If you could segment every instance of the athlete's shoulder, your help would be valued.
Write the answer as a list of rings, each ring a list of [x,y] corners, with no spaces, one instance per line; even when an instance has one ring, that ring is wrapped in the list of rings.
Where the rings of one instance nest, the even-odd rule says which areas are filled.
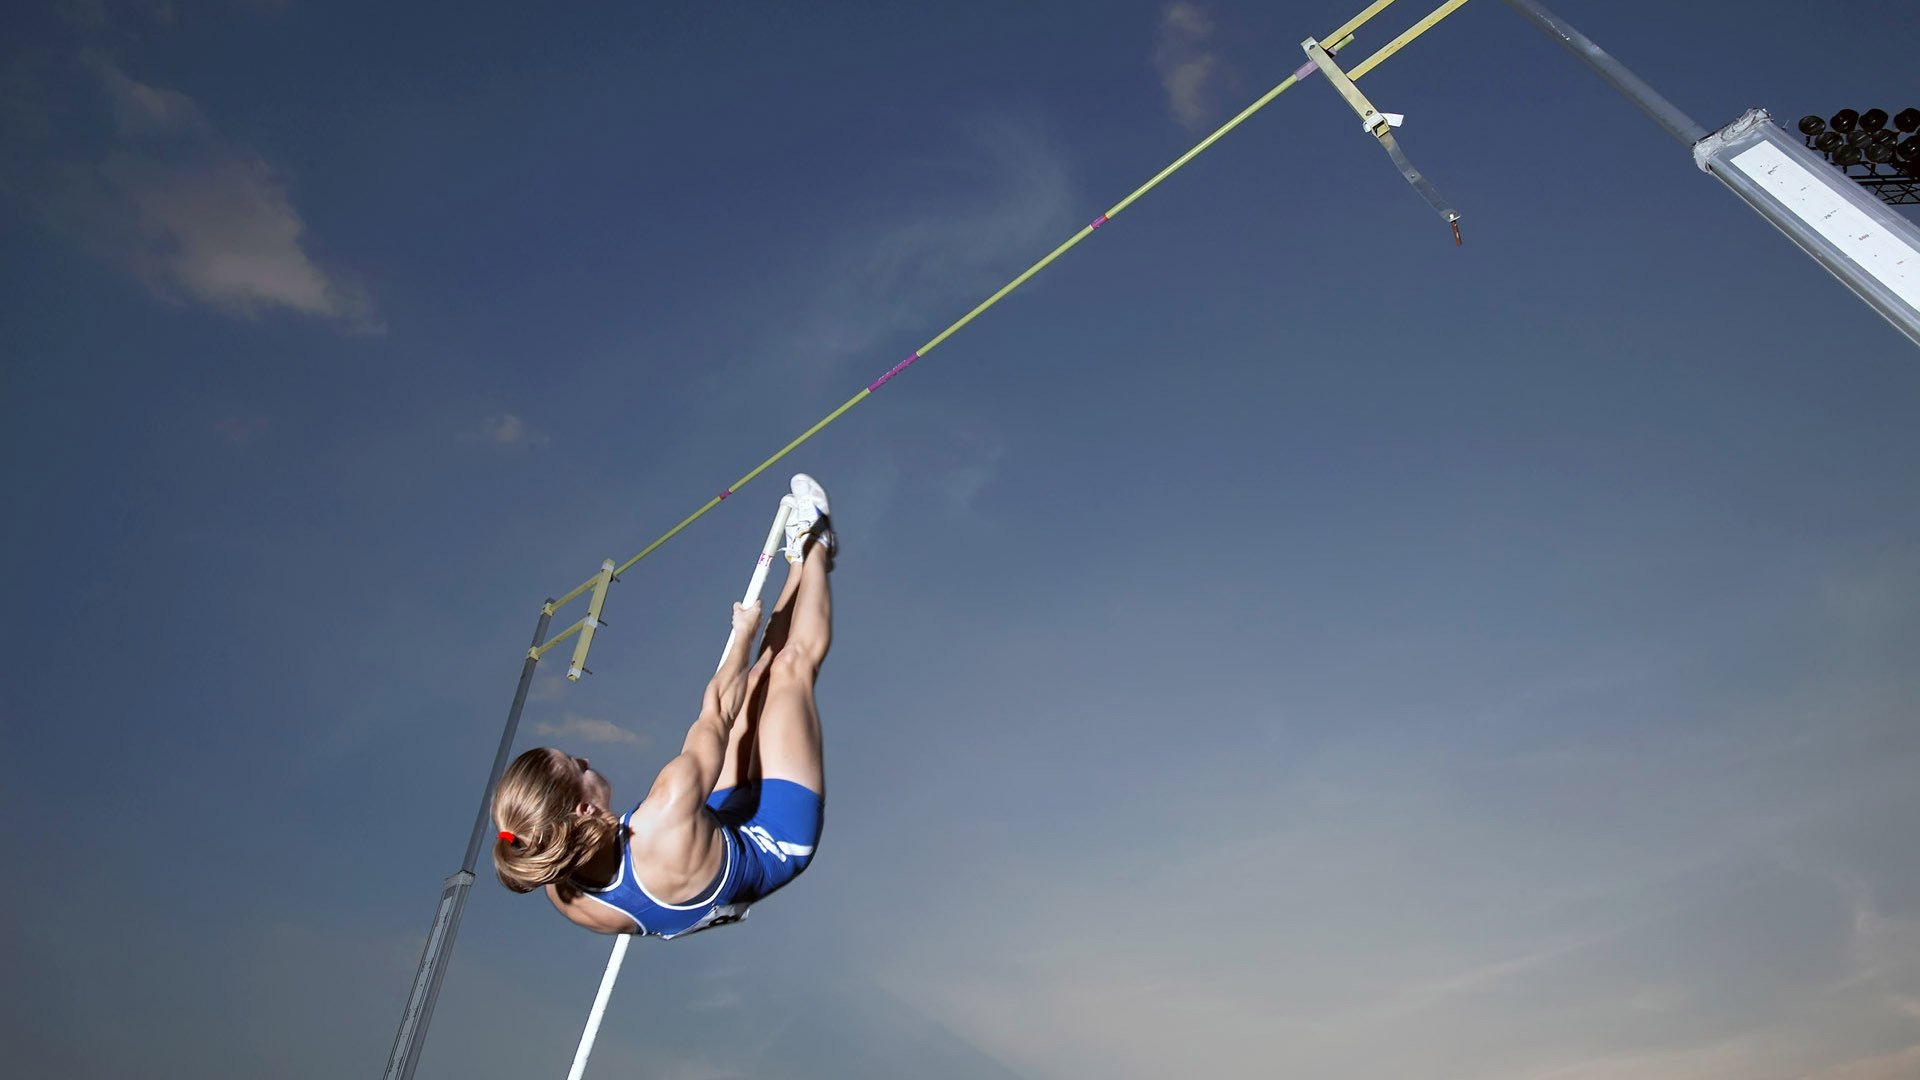
[[[565,895],[553,884],[545,888],[549,899],[561,914],[576,924],[599,933],[608,934],[632,933],[639,929],[638,921],[607,904],[579,893]]]

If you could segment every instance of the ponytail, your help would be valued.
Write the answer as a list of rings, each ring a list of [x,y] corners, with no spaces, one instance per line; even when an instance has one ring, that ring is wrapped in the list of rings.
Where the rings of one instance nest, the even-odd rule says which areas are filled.
[[[555,751],[538,747],[519,756],[505,771],[493,798],[492,815],[501,830],[493,844],[492,855],[497,878],[512,892],[526,893],[552,883],[564,894],[578,894],[578,887],[569,880],[575,870],[618,836],[619,822],[611,812],[596,806],[587,814],[575,813],[581,797],[574,783],[557,768]]]

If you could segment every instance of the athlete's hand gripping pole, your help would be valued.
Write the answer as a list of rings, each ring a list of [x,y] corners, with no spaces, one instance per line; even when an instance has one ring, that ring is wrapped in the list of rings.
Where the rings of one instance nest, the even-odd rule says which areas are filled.
[[[568,1080],[581,1080],[626,952],[634,935],[622,934],[617,937],[568,1075]],[[791,511],[791,499],[783,496],[741,602],[742,606],[751,605],[759,599],[775,554],[782,548],[786,523]],[[721,666],[732,650],[738,631],[730,629],[726,644],[721,651]]]

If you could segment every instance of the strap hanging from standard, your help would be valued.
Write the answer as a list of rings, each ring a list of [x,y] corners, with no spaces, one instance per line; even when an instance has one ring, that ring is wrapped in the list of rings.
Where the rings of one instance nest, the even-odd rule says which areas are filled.
[[[1443,198],[1432,183],[1410,162],[1393,137],[1389,128],[1376,133],[1379,140],[1403,175],[1428,204],[1448,223],[1457,246],[1462,242],[1459,223],[1461,215]]]
[[[1398,119],[1375,108],[1317,39],[1309,38],[1301,43],[1310,65],[1321,72],[1361,118],[1364,130],[1376,137],[1407,181],[1449,226],[1456,244],[1461,244],[1460,215],[1409,160],[1392,135]],[[1444,6],[1443,11],[1459,5],[1452,4]]]

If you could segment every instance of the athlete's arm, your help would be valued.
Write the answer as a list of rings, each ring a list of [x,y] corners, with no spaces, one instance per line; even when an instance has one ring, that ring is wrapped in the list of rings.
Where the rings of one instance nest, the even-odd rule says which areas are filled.
[[[719,777],[733,724],[737,721],[744,702],[747,671],[753,636],[760,617],[760,605],[756,602],[748,606],[734,605],[732,642],[725,658],[706,688],[700,715],[688,730],[681,753],[661,770],[646,800],[649,810],[670,816],[685,803],[685,812],[689,814],[708,797]]]

